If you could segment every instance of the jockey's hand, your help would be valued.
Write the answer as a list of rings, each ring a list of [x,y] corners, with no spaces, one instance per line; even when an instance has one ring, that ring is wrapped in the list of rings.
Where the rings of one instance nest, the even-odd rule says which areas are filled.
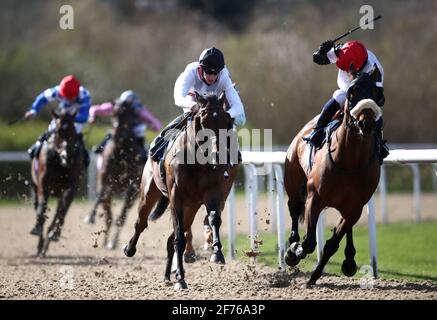
[[[322,54],[325,54],[329,52],[334,46],[334,42],[331,40],[327,40],[322,43],[319,48],[319,52]]]
[[[36,112],[35,112],[31,110],[29,111],[27,111],[24,116],[24,119],[27,120],[32,118],[36,116]]]

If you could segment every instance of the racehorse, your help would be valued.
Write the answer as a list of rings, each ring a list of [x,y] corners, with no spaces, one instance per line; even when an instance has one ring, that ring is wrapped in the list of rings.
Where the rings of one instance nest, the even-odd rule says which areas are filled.
[[[358,74],[351,84],[347,94],[347,100],[344,106],[344,115],[340,125],[323,146],[314,156],[312,164],[309,164],[310,147],[301,139],[314,127],[317,117],[310,121],[297,135],[293,140],[288,150],[285,163],[284,182],[286,191],[289,197],[288,205],[292,221],[292,225],[288,248],[285,255],[286,263],[291,266],[297,266],[298,262],[316,249],[316,227],[320,212],[326,207],[332,207],[338,210],[341,216],[333,232],[333,236],[325,244],[320,262],[312,273],[306,286],[314,285],[321,276],[325,265],[333,254],[337,251],[342,237],[346,234],[345,260],[342,265],[342,272],[347,276],[353,276],[358,269],[354,258],[356,252],[353,243],[352,227],[360,218],[363,207],[370,199],[378,184],[380,175],[380,165],[378,161],[375,139],[376,131],[376,122],[382,115],[381,109],[376,103],[380,91],[371,77],[366,74]],[[299,244],[298,221],[303,214],[307,227],[303,242]]]
[[[116,249],[120,231],[125,222],[128,211],[132,206],[139,193],[140,177],[142,170],[147,159],[144,156],[144,151],[140,145],[136,142],[132,130],[136,114],[133,109],[130,102],[116,102],[112,116],[112,131],[111,138],[105,146],[101,156],[100,166],[98,166],[97,177],[97,197],[92,210],[85,220],[87,223],[94,223],[98,206],[101,204],[104,210],[106,226],[104,241],[105,246],[110,249]],[[113,194],[124,194],[124,203],[120,214],[115,221],[115,232],[111,239],[109,233],[113,223],[111,206]]]
[[[225,110],[224,103],[225,98],[224,94],[219,98],[215,95],[195,96],[199,110],[196,114],[186,115],[192,117],[184,130],[176,139],[164,158],[164,166],[160,168],[160,163],[148,161],[144,169],[142,178],[140,202],[134,235],[124,247],[125,256],[131,257],[135,254],[137,242],[141,233],[148,225],[149,214],[156,202],[159,202],[151,216],[155,220],[165,209],[169,201],[173,225],[173,232],[167,240],[167,260],[164,281],[170,282],[172,259],[175,252],[177,257],[175,289],[184,289],[188,287],[185,281],[182,255],[186,244],[185,232],[189,231],[196,214],[201,205],[205,205],[207,210],[209,224],[211,225],[213,237],[211,262],[224,264],[225,260],[223,255],[219,232],[221,221],[221,214],[226,200],[238,171],[238,160],[231,165],[227,158],[232,151],[235,156],[235,144],[228,145],[227,139],[219,139],[219,131],[225,132],[232,127],[232,120]],[[196,158],[191,162],[185,159],[194,154]],[[161,179],[163,170],[165,174],[165,179]],[[207,161],[202,158],[207,153]]]
[[[61,234],[61,228],[64,223],[66,214],[77,191],[82,174],[83,166],[83,151],[80,146],[74,123],[76,112],[71,114],[67,111],[63,111],[59,114],[53,111],[51,112],[56,125],[47,142],[43,145],[39,155],[32,160],[31,166],[32,186],[34,193],[34,207],[36,211],[36,226],[31,230],[31,234],[39,236],[37,256],[44,257],[48,249],[50,241],[58,241]],[[58,203],[56,213],[44,239],[43,230],[44,223],[46,219],[47,202],[50,195],[58,198]]]

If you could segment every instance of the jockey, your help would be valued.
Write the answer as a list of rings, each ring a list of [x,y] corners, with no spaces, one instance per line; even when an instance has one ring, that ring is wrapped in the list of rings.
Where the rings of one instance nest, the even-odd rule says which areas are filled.
[[[145,143],[144,138],[145,131],[148,125],[155,132],[161,129],[161,124],[159,120],[151,114],[151,113],[141,102],[137,95],[131,90],[127,90],[121,94],[118,100],[119,103],[127,102],[131,102],[132,109],[136,115],[134,124],[132,130],[135,140],[141,147],[144,152],[144,156],[147,157],[144,148]],[[112,114],[114,104],[111,102],[107,102],[100,105],[93,105],[90,109],[90,114],[89,123],[94,123],[96,116],[108,116]],[[111,133],[107,134],[99,145],[95,147],[94,152],[99,153],[103,152],[104,147],[111,137]]]
[[[38,112],[48,103],[56,100],[58,103],[60,108],[68,110],[72,112],[77,112],[75,120],[75,127],[78,135],[78,139],[84,153],[84,162],[87,167],[89,163],[89,155],[84,144],[82,133],[81,133],[83,125],[87,122],[89,114],[89,110],[91,102],[89,91],[85,88],[81,86],[79,81],[72,75],[68,75],[63,78],[59,85],[52,88],[47,89],[37,96],[30,109],[25,114],[24,118],[29,119],[37,115]],[[38,155],[40,151],[44,141],[46,141],[55,128],[55,122],[53,119],[49,125],[48,130],[39,137],[35,144],[31,146],[28,150],[31,159]]]
[[[233,121],[235,126],[244,126],[246,119],[243,104],[231,80],[229,71],[225,65],[224,56],[219,49],[212,47],[204,50],[199,57],[199,61],[190,63],[176,80],[174,90],[174,98],[176,106],[181,107],[184,113],[172,121],[153,141],[150,148],[150,154],[153,160],[158,161],[162,155],[168,143],[169,138],[165,136],[169,130],[177,127],[182,124],[183,120],[186,119],[186,114],[190,112],[194,113],[198,111],[198,107],[195,98],[195,92],[203,95],[207,93],[212,93],[218,96],[224,92],[228,101],[230,107],[228,112]]]
[[[321,129],[327,126],[337,111],[343,107],[347,97],[347,92],[350,85],[356,74],[360,72],[371,74],[376,81],[376,85],[380,90],[380,97],[376,102],[381,108],[385,102],[383,91],[383,85],[384,71],[381,64],[375,55],[370,51],[359,41],[349,41],[342,45],[341,44],[335,45],[333,41],[328,40],[322,43],[317,51],[313,55],[313,61],[319,65],[323,65],[335,63],[339,70],[337,80],[339,89],[334,92],[332,97],[324,106],[315,126],[310,134],[303,139],[318,148],[321,148],[323,141],[319,132],[323,131]],[[382,138],[383,120],[381,116],[377,123],[377,145],[380,156],[380,163],[388,154],[388,148]]]

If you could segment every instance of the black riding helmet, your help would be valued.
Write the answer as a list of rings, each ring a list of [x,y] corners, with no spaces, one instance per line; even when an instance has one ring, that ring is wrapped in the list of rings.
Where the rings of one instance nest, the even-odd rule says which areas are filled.
[[[201,54],[199,58],[199,63],[202,67],[205,72],[208,73],[212,73],[216,74],[220,72],[224,67],[225,63],[224,62],[224,56],[222,52],[218,49],[214,47],[210,48],[208,48],[204,50]]]

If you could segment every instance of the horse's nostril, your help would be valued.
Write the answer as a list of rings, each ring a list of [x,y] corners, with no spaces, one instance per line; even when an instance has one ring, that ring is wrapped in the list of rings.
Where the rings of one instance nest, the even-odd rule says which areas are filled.
[[[365,125],[365,122],[363,120],[359,120],[358,123],[358,127],[361,129],[363,129]]]

